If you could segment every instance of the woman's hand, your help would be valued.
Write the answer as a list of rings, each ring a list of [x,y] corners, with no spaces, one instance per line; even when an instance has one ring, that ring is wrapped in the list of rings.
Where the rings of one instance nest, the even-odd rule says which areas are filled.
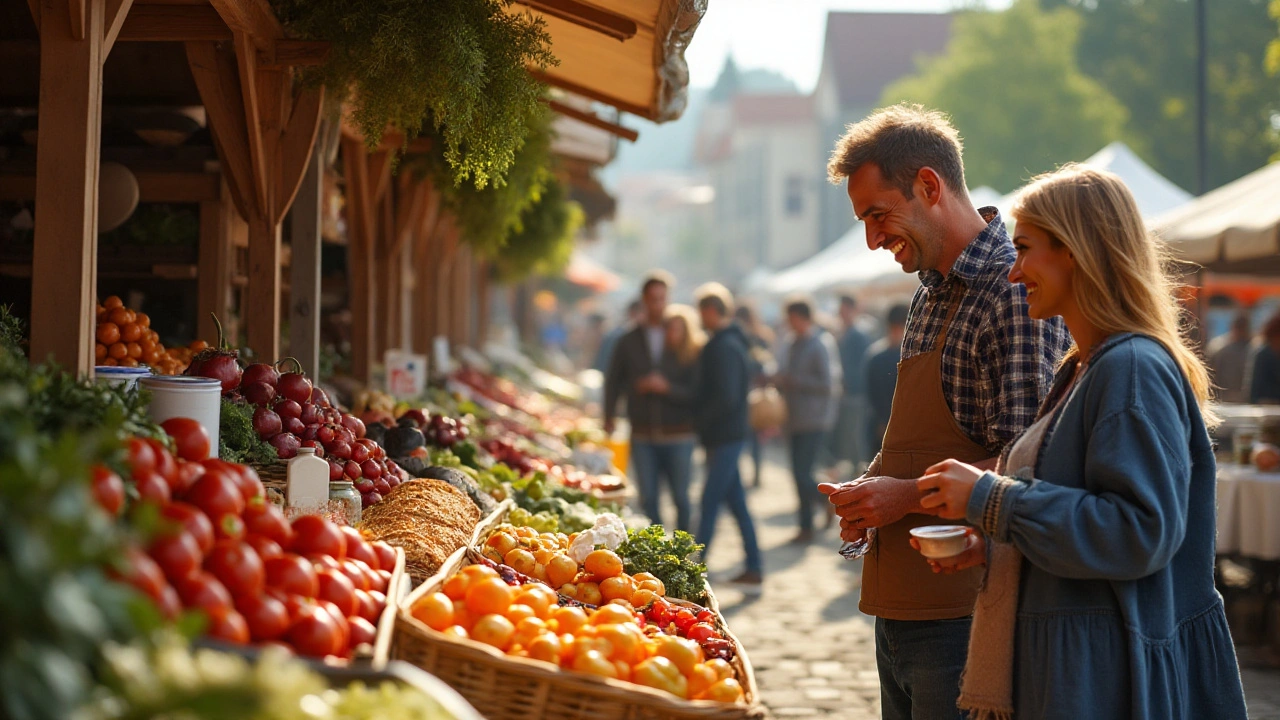
[[[952,557],[933,559],[926,558],[934,573],[951,574],[985,564],[986,556],[985,539],[971,528],[966,528],[967,535],[965,548],[962,552]],[[913,537],[908,540],[915,550],[920,551],[918,539]]]
[[[916,485],[922,496],[920,500],[921,507],[947,519],[963,519],[966,515],[967,505],[974,486],[983,474],[983,470],[950,458],[927,469],[926,474],[917,480]]]

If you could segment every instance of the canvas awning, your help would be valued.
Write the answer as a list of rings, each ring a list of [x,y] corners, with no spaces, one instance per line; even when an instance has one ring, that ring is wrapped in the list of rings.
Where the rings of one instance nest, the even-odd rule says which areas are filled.
[[[620,283],[620,279],[616,274],[587,255],[580,250],[575,249],[564,273],[565,279],[572,283],[601,294],[607,293],[617,288]]]
[[[1200,265],[1211,272],[1259,275],[1280,273],[1280,163],[1273,163],[1159,217],[1151,225],[1179,260]]]
[[[530,12],[545,19],[552,39],[552,52],[559,60],[559,65],[535,74],[550,85],[656,122],[678,119],[687,104],[688,69],[683,54],[707,8],[707,0],[522,0],[510,8],[510,12]]]
[[[887,275],[903,275],[901,268],[888,251],[871,251],[866,244],[866,235],[863,222],[856,222],[840,239],[816,254],[759,282],[758,287],[762,294],[778,296],[801,292],[819,292],[836,288],[857,286]]]

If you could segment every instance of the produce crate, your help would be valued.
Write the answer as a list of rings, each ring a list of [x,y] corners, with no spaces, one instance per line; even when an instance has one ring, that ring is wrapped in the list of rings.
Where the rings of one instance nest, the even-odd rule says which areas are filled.
[[[765,711],[759,703],[753,670],[741,643],[728,631],[724,636],[734,644],[735,654],[732,664],[744,692],[745,704],[728,704],[702,700],[686,701],[656,689],[559,668],[537,660],[508,656],[494,648],[445,636],[412,617],[409,610],[420,597],[439,590],[447,579],[471,562],[467,547],[455,552],[437,574],[422,584],[401,603],[392,652],[393,659],[407,661],[432,674],[457,690],[489,720],[526,720],[531,717],[570,720],[593,720],[599,718],[625,718],[629,720],[737,720],[765,718]]]
[[[389,661],[396,631],[399,607],[409,594],[411,589],[409,576],[405,569],[406,560],[404,550],[399,547],[394,547],[396,561],[386,594],[387,598],[386,606],[378,619],[372,655],[369,659],[372,669],[381,670]]]

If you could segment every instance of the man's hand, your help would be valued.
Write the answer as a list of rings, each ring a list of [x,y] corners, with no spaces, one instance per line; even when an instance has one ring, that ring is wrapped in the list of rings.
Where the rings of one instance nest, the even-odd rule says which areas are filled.
[[[920,496],[914,480],[881,476],[864,478],[840,485],[823,483],[818,486],[819,491],[826,495],[840,517],[842,530],[882,527],[896,522],[912,512],[918,512]]]
[[[968,503],[973,489],[977,482],[983,476],[983,471],[975,467],[950,458],[927,469],[925,474],[916,483],[918,491],[925,494],[920,499],[921,506],[945,519],[963,519],[966,515]]]
[[[986,559],[984,538],[971,528],[966,528],[967,533],[965,549],[959,554],[948,558],[927,559],[934,573],[951,574],[985,564]],[[920,547],[917,539],[913,537],[909,541],[912,547],[918,551]]]
[[[670,384],[664,376],[654,373],[651,377],[648,387],[650,392],[654,394],[665,395],[670,392]]]

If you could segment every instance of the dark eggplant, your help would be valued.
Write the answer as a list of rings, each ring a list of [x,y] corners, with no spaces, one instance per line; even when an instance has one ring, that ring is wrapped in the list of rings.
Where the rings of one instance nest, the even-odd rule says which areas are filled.
[[[383,446],[388,456],[395,458],[408,457],[414,449],[426,446],[426,440],[422,432],[415,427],[406,427],[402,426],[386,430]]]

